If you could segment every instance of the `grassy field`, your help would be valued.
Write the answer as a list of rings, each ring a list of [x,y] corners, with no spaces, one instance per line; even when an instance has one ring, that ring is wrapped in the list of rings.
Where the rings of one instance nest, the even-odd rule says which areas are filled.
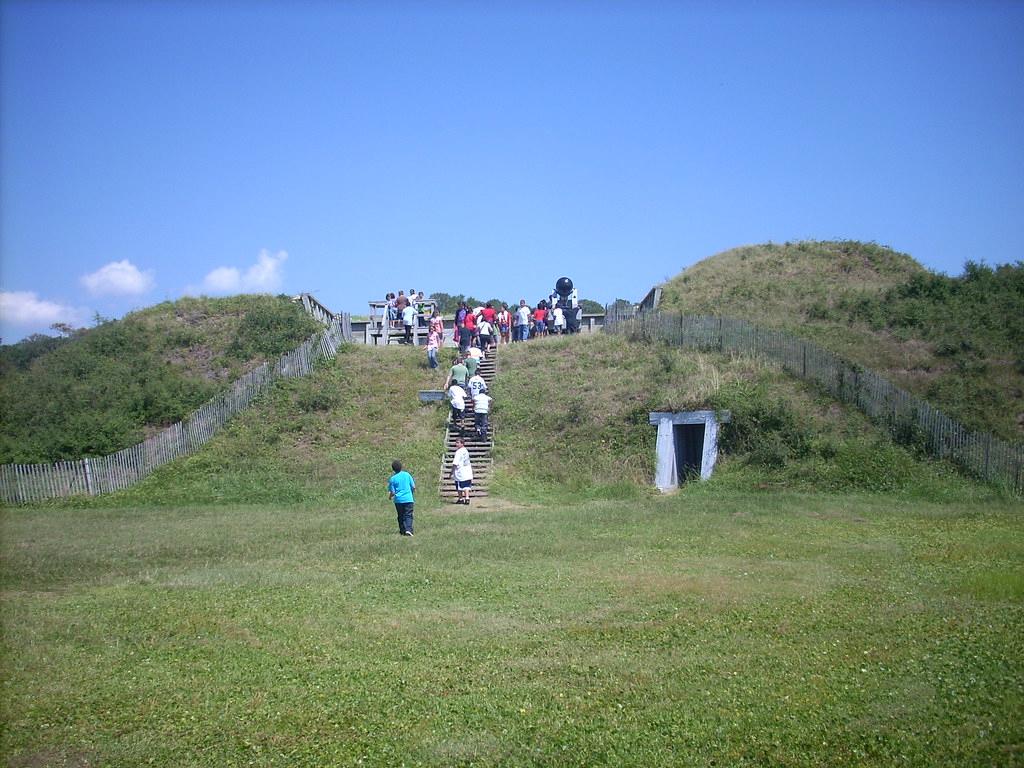
[[[468,509],[420,503],[415,539],[399,538],[393,508],[384,497],[334,505],[181,506],[110,509],[8,509],[0,512],[0,573],[3,607],[0,753],[8,766],[669,765],[1009,766],[1024,763],[1024,519],[1019,501],[943,504],[866,495],[737,492],[709,485],[666,497],[517,504],[496,499]]]

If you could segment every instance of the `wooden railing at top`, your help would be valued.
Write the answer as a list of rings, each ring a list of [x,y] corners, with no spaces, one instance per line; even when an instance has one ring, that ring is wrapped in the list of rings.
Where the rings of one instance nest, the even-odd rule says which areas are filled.
[[[989,433],[970,430],[925,401],[896,386],[878,374],[848,361],[813,343],[780,330],[762,328],[745,321],[721,317],[688,315],[610,305],[606,309],[604,330],[646,340],[657,340],[684,347],[723,351],[758,357],[780,364],[785,370],[822,388],[840,400],[853,405],[886,428],[897,438],[922,449],[933,457],[949,460],[967,474],[1007,488],[1017,495],[1024,493],[1024,444],[1008,442]]]
[[[348,313],[332,313],[307,293],[297,297],[309,314],[326,326],[291,352],[283,354],[274,364],[264,363],[235,381],[228,390],[215,396],[181,422],[167,427],[143,442],[109,455],[43,464],[9,464],[0,466],[0,501],[9,504],[35,502],[81,494],[96,495],[125,489],[141,481],[161,465],[192,453],[211,439],[230,418],[248,406],[277,379],[309,375],[319,360],[333,360],[341,343],[352,341],[351,318]]]
[[[300,302],[307,313],[312,317],[327,327],[331,327],[335,322],[340,323],[342,336],[347,341],[353,341],[352,324],[350,313],[334,313],[322,304],[311,294],[304,293],[296,297],[293,301]]]

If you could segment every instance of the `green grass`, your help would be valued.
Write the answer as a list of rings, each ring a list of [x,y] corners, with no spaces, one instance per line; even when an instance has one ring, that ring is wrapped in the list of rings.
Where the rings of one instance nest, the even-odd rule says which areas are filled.
[[[418,404],[416,391],[440,386],[444,371],[427,371],[423,349],[346,347],[312,376],[280,382],[195,455],[163,467],[135,488],[112,496],[0,511],[0,754],[10,766],[628,765],[945,766],[1024,764],[1024,506],[889,441],[861,415],[754,361],[593,336],[535,342],[503,350],[494,387],[497,436],[493,497],[468,509],[440,505],[437,489],[445,408]],[[715,477],[663,498],[652,490],[655,433],[648,412],[708,407],[732,411]],[[417,536],[402,540],[383,487],[396,457],[418,478]],[[906,264],[883,249],[840,253],[839,272],[896,281]],[[264,336],[257,323],[217,347],[251,355]],[[202,307],[188,304],[181,340],[192,340]]]
[[[10,509],[0,512],[0,586],[2,590],[0,749],[8,765],[208,766],[437,765],[768,765],[905,766],[1018,765],[1024,760],[1024,593],[1024,525],[1019,502],[936,504],[877,496],[737,492],[701,485],[672,496],[520,505],[500,499],[466,509],[420,500],[415,539],[401,539],[382,488],[375,498],[324,505],[185,506],[108,509]]]
[[[753,361],[680,351],[600,336],[535,342],[502,351],[494,392],[498,443],[494,497],[469,509],[440,505],[436,489],[445,409],[417,402],[416,391],[439,386],[444,371],[429,372],[422,349],[350,346],[308,378],[282,381],[194,456],[166,465],[133,489],[113,496],[1,511],[0,752],[11,766],[630,765],[1013,765],[1023,761],[1024,553],[1020,505],[887,442],[861,417]],[[651,490],[654,433],[648,411],[707,406],[732,409],[736,417],[715,477],[663,498]],[[396,457],[418,478],[417,536],[401,539],[383,487]]]

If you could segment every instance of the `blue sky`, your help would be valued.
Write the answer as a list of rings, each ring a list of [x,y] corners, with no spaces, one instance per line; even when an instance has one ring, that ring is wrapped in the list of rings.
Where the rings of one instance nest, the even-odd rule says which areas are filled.
[[[1024,237],[1024,3],[1014,2],[387,2],[60,2],[0,1],[0,315],[5,343],[60,321],[81,324],[190,293],[312,292],[330,308],[365,313],[367,300],[399,288],[538,300],[564,273],[592,300],[639,299],[652,285],[715,253],[743,244],[836,238],[874,241],[909,253],[931,269],[958,275],[965,261],[1017,262]]]

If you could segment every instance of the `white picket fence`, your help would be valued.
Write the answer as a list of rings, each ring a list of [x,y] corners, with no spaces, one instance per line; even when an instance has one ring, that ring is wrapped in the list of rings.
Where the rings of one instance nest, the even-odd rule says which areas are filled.
[[[307,294],[299,297],[307,312],[327,326],[295,349],[282,355],[275,364],[264,363],[235,381],[230,389],[214,397],[181,422],[167,427],[143,442],[109,455],[45,464],[8,464],[0,466],[0,500],[7,504],[35,502],[79,494],[96,495],[125,489],[139,482],[161,465],[192,453],[212,438],[228,420],[248,406],[277,379],[307,376],[319,360],[334,360],[341,343],[352,340],[350,314],[332,314]]]

